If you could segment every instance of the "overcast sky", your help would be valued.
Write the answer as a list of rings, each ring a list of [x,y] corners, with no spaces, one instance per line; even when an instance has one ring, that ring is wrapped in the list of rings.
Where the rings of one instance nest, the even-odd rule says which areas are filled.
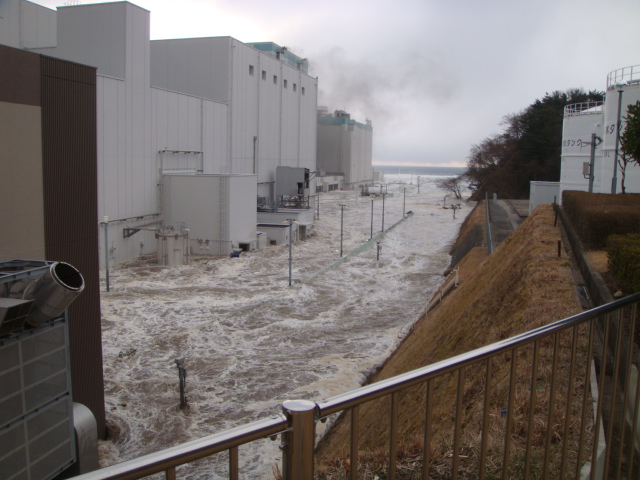
[[[319,105],[349,111],[357,121],[371,120],[374,128],[374,164],[414,164],[464,166],[470,147],[490,135],[501,131],[500,122],[506,114],[519,112],[547,92],[577,88],[588,90],[605,90],[607,73],[620,68],[640,64],[640,0],[326,0],[313,2],[281,0],[137,0],[131,2],[151,11],[151,39],[215,36],[231,36],[243,42],[272,41],[309,60],[311,75],[319,77]],[[35,0],[39,4],[51,7],[79,2],[59,0]],[[85,0],[81,4],[102,3],[94,0]]]

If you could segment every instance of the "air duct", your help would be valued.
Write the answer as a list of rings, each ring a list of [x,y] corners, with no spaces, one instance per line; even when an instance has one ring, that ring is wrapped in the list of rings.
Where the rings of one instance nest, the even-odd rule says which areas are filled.
[[[12,286],[10,296],[14,298],[21,298],[25,300],[33,300],[33,305],[26,321],[30,326],[39,326],[51,319],[58,317],[75,299],[84,290],[84,279],[78,270],[69,264],[62,262],[55,262],[49,266],[45,273],[36,280],[22,280]]]

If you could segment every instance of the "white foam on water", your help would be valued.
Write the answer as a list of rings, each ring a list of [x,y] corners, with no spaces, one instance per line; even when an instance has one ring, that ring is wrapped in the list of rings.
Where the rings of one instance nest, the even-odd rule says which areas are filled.
[[[422,313],[428,300],[441,282],[449,260],[448,249],[470,207],[463,203],[454,220],[452,210],[442,208],[444,193],[436,188],[431,177],[421,176],[420,195],[408,175],[386,175],[391,195],[385,198],[385,230],[402,219],[403,200],[413,213],[383,237],[380,261],[376,261],[376,244],[320,275],[316,275],[340,259],[340,204],[348,205],[344,211],[343,251],[345,255],[367,242],[371,233],[371,200],[352,191],[321,194],[320,218],[314,225],[315,235],[293,246],[293,287],[288,286],[288,246],[273,246],[237,257],[194,257],[190,266],[167,268],[143,262],[111,268],[111,292],[102,294],[104,372],[108,421],[121,432],[115,444],[102,443],[103,463],[116,463],[279,413],[281,404],[285,399],[302,398],[318,401],[359,387],[370,373],[384,361]],[[280,456],[277,442],[266,440],[241,448],[241,468],[253,477],[270,478],[272,465]],[[225,463],[214,459],[183,468],[187,478],[226,477]],[[178,374],[174,358],[186,357],[188,410],[179,410]],[[381,231],[382,198],[374,200],[374,236]]]

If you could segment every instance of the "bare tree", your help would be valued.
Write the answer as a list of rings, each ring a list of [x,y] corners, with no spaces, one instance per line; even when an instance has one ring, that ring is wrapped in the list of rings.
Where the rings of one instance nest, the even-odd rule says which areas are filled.
[[[436,181],[436,186],[441,189],[451,193],[455,196],[456,199],[462,199],[462,191],[464,188],[464,175],[459,175],[461,176],[443,178]]]

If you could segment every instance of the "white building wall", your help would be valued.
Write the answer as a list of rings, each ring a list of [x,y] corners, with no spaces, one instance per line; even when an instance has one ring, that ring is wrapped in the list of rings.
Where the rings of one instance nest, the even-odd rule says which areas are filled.
[[[257,183],[255,175],[235,175],[227,177],[229,187],[228,191],[229,197],[229,237],[232,243],[233,248],[238,248],[240,243],[251,243],[255,246],[257,232],[256,228],[257,222],[256,195],[257,197]]]
[[[57,28],[56,11],[33,3],[20,0],[0,0],[0,44],[11,46],[15,48],[43,48],[55,46]]]
[[[228,254],[241,243],[251,242],[255,243],[257,233],[256,229],[257,217],[255,200],[256,180],[254,175],[163,175],[163,207],[166,223],[184,222],[189,230],[191,252],[195,254]]]
[[[220,172],[226,164],[227,116],[227,105],[196,97],[156,88],[152,88],[153,103],[153,135],[152,144],[156,146],[157,169],[168,173],[172,171],[212,173]]]
[[[210,37],[206,38],[173,39],[169,40],[155,40],[151,42],[151,77],[153,86],[188,94],[220,102],[229,102],[229,92],[231,53],[233,39],[229,37]]]

